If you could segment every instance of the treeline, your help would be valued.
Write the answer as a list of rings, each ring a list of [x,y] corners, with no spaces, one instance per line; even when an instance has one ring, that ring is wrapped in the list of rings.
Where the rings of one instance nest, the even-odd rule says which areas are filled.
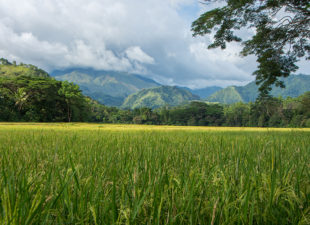
[[[25,121],[44,122],[75,121],[87,121],[87,117],[89,112],[89,107],[86,98],[81,93],[78,86],[71,83],[58,81],[51,79],[36,77],[19,76],[14,78],[6,78],[0,77],[0,121]]]
[[[82,95],[81,91],[77,85],[67,82],[58,81],[51,77],[44,71],[32,65],[11,63],[5,59],[0,59],[0,121],[22,121],[45,122],[76,121],[88,121],[88,116],[90,112],[89,99]]]
[[[166,107],[155,110],[148,108],[142,108],[131,110],[125,110],[114,107],[109,107],[102,105],[88,97],[84,96],[78,86],[73,83],[58,81],[51,77],[44,71],[32,65],[11,63],[4,59],[0,59],[0,121],[30,122],[90,122],[142,124],[182,125],[203,126],[232,126],[287,127],[310,127],[310,91],[297,98],[289,98],[285,99],[270,97],[261,98],[252,103],[238,103],[229,105],[213,104],[209,104],[202,102],[194,101],[186,105],[175,107]]]
[[[91,122],[120,123],[151,124],[174,125],[207,126],[213,126],[264,127],[310,127],[310,92],[307,92],[297,98],[289,98],[285,99],[270,97],[261,98],[252,103],[237,103],[229,105],[213,104],[195,101],[187,105],[170,108],[163,108],[153,111],[149,108],[142,108],[131,110],[123,110],[112,107],[108,107],[97,104],[93,105],[91,111]]]

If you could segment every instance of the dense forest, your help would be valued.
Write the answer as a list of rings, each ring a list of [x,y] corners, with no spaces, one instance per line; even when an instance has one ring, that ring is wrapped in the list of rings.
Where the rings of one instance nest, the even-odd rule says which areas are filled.
[[[282,127],[310,127],[310,91],[296,98],[289,97],[285,99],[268,96],[259,98],[254,102],[246,103],[222,104],[209,103],[198,101],[193,101],[185,105],[173,107],[164,107],[154,110],[145,107],[134,109],[121,109],[114,107],[110,107],[100,104],[89,97],[83,95],[78,85],[65,81],[58,81],[51,77],[44,71],[32,65],[12,63],[5,59],[0,59],[0,121],[60,122],[93,122],[116,123],[155,124],[178,125],[209,126],[237,126]]]

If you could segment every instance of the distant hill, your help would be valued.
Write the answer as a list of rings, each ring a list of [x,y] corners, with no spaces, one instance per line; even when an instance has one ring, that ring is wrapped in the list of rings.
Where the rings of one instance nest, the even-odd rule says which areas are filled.
[[[15,77],[19,76],[38,77],[42,77],[46,78],[50,77],[48,73],[41,69],[33,65],[29,64],[24,64],[22,63],[18,65],[16,63],[12,63],[7,60],[3,58],[1,58],[0,61],[0,76],[5,77]]]
[[[121,108],[131,108],[131,109],[143,107],[158,108],[165,106],[176,106],[189,101],[194,100],[200,100],[199,96],[194,95],[189,91],[182,88],[169,86],[162,86],[158,87],[152,88],[142,90],[137,93],[131,95],[126,98]]]
[[[238,91],[237,88],[239,87],[231,86],[224,89],[218,91],[214,93],[214,94],[207,98],[208,101],[213,102],[218,102],[222,103],[229,104],[236,102],[242,102],[244,101],[241,95]]]
[[[252,82],[244,86],[231,86],[218,91],[213,94],[207,98],[207,101],[214,102],[218,102],[222,103],[229,104],[237,102],[254,102],[258,96],[258,86],[254,83],[256,82]],[[286,87],[284,89],[277,87],[273,87],[271,94],[276,97],[282,96],[283,98],[290,97],[297,97],[307,91],[310,91],[310,75],[305,75],[299,74],[301,75],[292,75],[287,78],[282,79],[284,82]]]
[[[209,86],[211,87],[207,87],[199,89],[193,89],[185,87],[179,87],[181,88],[189,91],[193,94],[198,96],[202,99],[204,99],[210,96],[216,92],[222,89],[221,87],[215,86]]]
[[[221,87],[215,86],[211,86],[209,87],[198,89],[191,90],[192,93],[199,96],[199,97],[203,99],[208,97],[215,93],[216,92],[222,89]]]
[[[65,80],[78,84],[85,95],[87,95],[100,102],[106,105],[113,106],[120,106],[125,98],[130,94],[135,93],[144,88],[149,88],[159,86],[159,84],[152,80],[139,75],[126,73],[122,72],[106,71],[98,71],[91,69],[70,69],[63,71],[55,71],[51,74],[58,80],[64,81]]]

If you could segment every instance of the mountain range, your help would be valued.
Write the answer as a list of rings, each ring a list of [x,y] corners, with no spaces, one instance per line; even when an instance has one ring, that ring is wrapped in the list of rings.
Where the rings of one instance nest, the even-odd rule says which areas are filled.
[[[103,104],[110,106],[114,106],[121,107],[124,102],[124,107],[129,107],[127,102],[133,102],[133,98],[143,95],[144,93],[148,93],[148,97],[150,96],[150,92],[143,90],[150,88],[163,86],[155,81],[141,75],[122,72],[108,71],[97,71],[92,69],[74,68],[69,70],[51,72],[51,75],[57,79],[62,81],[66,80],[79,85],[84,94],[94,99]],[[162,102],[163,105],[175,105],[189,98],[197,99],[198,98],[205,98],[222,88],[213,86],[195,90],[183,87],[177,87],[171,88],[165,87],[161,89],[152,89],[151,92],[155,91],[157,96],[161,92],[164,96],[157,98],[157,103],[154,103],[157,106],[163,106],[156,104]],[[177,93],[185,97],[182,101],[179,97],[173,97],[173,95]],[[139,94],[130,97],[130,100],[125,99],[129,96],[135,93]],[[190,97],[188,92],[190,92],[194,95]],[[171,102],[173,98],[176,102]],[[146,98],[143,102],[147,102]],[[142,90],[142,93],[137,93]],[[167,96],[171,96],[168,99]]]
[[[65,80],[75,83],[79,85],[84,94],[106,105],[113,106],[120,106],[123,102],[125,98],[131,94],[135,93],[144,88],[149,88],[153,87],[160,86],[160,84],[152,80],[136,74],[131,74],[122,72],[108,71],[98,71],[91,69],[70,69],[63,71],[54,71],[51,75],[55,77],[58,80],[64,81]]]
[[[254,102],[259,94],[258,87],[254,81],[244,86],[230,86],[226,88],[220,90],[214,93],[210,96],[206,98],[207,101],[212,102],[217,102],[227,104],[238,102]],[[281,97],[285,98],[290,97],[297,97],[307,91],[310,91],[310,75],[304,75],[300,74],[298,75],[292,75],[286,78],[281,79],[283,82],[284,80],[285,88],[275,87],[274,85],[270,94],[275,97]]]
[[[187,87],[167,86],[163,86],[159,83],[142,75],[111,71],[98,71],[91,69],[78,69],[74,68],[63,71],[55,71],[50,74],[57,79],[62,81],[66,80],[75,83],[79,85],[84,94],[94,99],[103,104],[110,106],[115,106],[123,108],[134,108],[146,106],[152,108],[156,108],[164,106],[175,106],[189,101],[201,99],[202,101],[215,102],[227,104],[238,102],[254,102],[258,95],[258,88],[255,82],[251,82],[244,86],[231,86],[224,88],[214,86],[193,90]],[[310,75],[292,75],[287,78],[283,79],[286,88],[282,89],[278,87],[273,87],[271,94],[276,97],[281,96],[284,98],[289,97],[296,97],[310,90]]]

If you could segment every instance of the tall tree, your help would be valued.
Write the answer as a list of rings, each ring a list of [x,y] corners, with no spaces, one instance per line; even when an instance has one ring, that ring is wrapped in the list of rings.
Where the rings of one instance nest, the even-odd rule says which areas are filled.
[[[21,110],[23,106],[26,102],[29,97],[29,93],[28,95],[25,88],[18,88],[14,94],[13,92],[13,99],[15,100],[15,104],[17,107],[19,112],[20,110],[21,112]]]
[[[65,81],[61,83],[63,84],[62,85],[58,92],[62,97],[64,97],[67,107],[67,117],[69,123],[70,121],[71,123],[74,112],[77,114],[81,114],[80,113],[83,109],[85,101],[84,97],[81,92],[78,85]]]
[[[286,77],[298,69],[296,62],[301,58],[310,59],[310,5],[309,0],[204,0],[206,4],[212,2],[227,2],[223,7],[213,9],[201,15],[192,25],[193,36],[200,35],[210,34],[215,31],[213,43],[208,46],[212,48],[220,47],[225,50],[227,43],[232,41],[241,42],[241,37],[237,36],[235,31],[245,27],[252,28],[256,28],[255,34],[250,39],[243,42],[243,49],[241,53],[245,56],[253,54],[257,56],[258,68],[253,74],[256,76],[256,83],[261,86],[259,88],[261,95],[265,95],[269,93],[273,84],[277,86],[284,87],[284,83],[277,78],[282,77]]]

